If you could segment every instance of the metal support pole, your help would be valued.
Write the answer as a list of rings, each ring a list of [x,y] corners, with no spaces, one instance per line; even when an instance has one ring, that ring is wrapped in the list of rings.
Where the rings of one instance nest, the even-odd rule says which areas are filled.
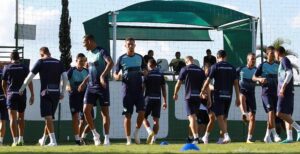
[[[18,3],[19,5],[18,0],[16,0],[16,8],[15,13],[16,11],[16,16],[15,31],[15,50],[18,51]]]
[[[261,0],[259,1],[260,11],[260,39],[261,53],[261,62],[262,64],[264,60],[263,56],[264,58],[263,45],[264,47],[263,42],[263,30],[262,23],[263,25],[262,14],[262,5]]]
[[[113,35],[113,61],[116,62],[116,53],[117,37],[117,16],[118,12],[113,12],[111,13],[112,19]]]

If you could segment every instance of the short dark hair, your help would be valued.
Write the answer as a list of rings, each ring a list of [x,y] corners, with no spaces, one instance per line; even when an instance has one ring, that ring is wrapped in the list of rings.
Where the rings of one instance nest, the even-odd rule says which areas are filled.
[[[13,51],[10,56],[11,61],[12,60],[16,60],[14,61],[19,60],[20,60],[20,57],[18,51]]]
[[[250,56],[256,56],[255,53],[249,52],[247,55],[247,57]]]
[[[155,52],[152,50],[148,50],[148,54],[151,52]]]
[[[127,41],[134,41],[135,43],[135,39],[131,37],[128,37],[124,40]]]
[[[48,47],[42,47],[41,46],[40,51],[43,51],[44,54],[50,55],[50,51],[49,51]]]
[[[206,53],[210,52],[211,54],[211,50],[209,48],[208,50],[207,48]]]
[[[228,55],[227,54],[225,50],[220,50],[217,52],[217,56],[223,58],[224,58]]]
[[[265,52],[267,53],[268,50],[272,50],[271,51],[275,50],[274,46],[270,45],[272,46],[269,46],[267,47]]]
[[[148,64],[149,62],[151,66],[157,66],[157,62],[153,59],[149,59],[148,62]]]
[[[287,53],[286,52],[285,48],[281,46],[280,46],[275,49],[278,53],[283,54]]]
[[[89,34],[88,34],[83,37],[83,38],[87,40],[95,41],[95,37],[93,35]]]
[[[83,53],[79,53],[78,55],[77,53],[76,59],[81,58],[85,58],[86,57]]]
[[[181,54],[178,50],[175,54],[175,55],[180,54]]]

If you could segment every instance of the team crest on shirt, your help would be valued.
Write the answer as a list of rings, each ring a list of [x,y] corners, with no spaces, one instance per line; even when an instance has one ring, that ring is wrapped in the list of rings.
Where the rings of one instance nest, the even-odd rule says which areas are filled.
[[[123,111],[126,112],[127,112],[127,108],[123,108]]]
[[[75,109],[73,108],[71,108],[71,112],[75,112]]]

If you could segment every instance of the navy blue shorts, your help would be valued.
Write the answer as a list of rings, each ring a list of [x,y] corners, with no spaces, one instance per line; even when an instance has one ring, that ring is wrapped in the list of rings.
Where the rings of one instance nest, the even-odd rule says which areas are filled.
[[[217,116],[223,115],[225,117],[223,118],[228,118],[228,115],[231,103],[231,98],[220,98],[216,95],[213,96],[214,100],[212,104],[211,111],[215,113],[216,117]]]
[[[41,117],[52,116],[54,120],[55,117],[54,117],[59,101],[59,95],[47,95],[49,94],[42,96],[40,98],[40,109]]]
[[[247,112],[256,113],[256,108],[257,110],[256,104],[255,93],[251,92],[247,92],[241,89],[241,91],[240,91],[242,95],[244,95],[246,99],[246,108]]]
[[[200,126],[202,124],[207,125],[209,123],[209,119],[208,112],[209,111],[203,110],[200,109],[196,115],[197,115],[197,122]]]
[[[4,96],[1,96],[0,99],[0,120],[8,120],[9,119],[8,116],[8,112],[6,104],[6,100]]]
[[[285,94],[284,97],[279,96],[278,99],[277,108],[277,112],[288,114],[292,115],[294,107],[294,94],[292,93],[290,94]]]
[[[149,118],[148,117],[151,113],[151,116],[156,118],[160,118],[161,108],[161,99],[152,99],[152,98],[147,96],[146,98],[145,96],[146,109],[145,114],[145,118]]]
[[[124,115],[126,114],[130,114],[130,116],[133,112],[134,105],[136,108],[136,112],[143,111],[145,111],[145,101],[142,93],[138,93],[134,94],[126,93],[123,97],[123,110],[122,114]]]
[[[84,93],[72,92],[74,93],[70,93],[69,96],[69,103],[71,114],[74,115],[72,114],[83,112],[83,105]]]
[[[185,101],[185,107],[187,115],[188,116],[190,115],[197,114],[198,111],[200,107],[201,101],[201,100],[198,96],[197,98],[193,98],[187,99]]]
[[[276,111],[277,103],[278,99],[277,95],[262,95],[261,98],[262,98],[263,106],[264,108],[266,113],[267,113],[271,111],[277,112]]]
[[[85,93],[84,99],[84,103],[87,104],[91,104],[95,106],[97,106],[97,101],[98,101],[100,106],[110,106],[110,96],[108,83],[107,82],[107,87],[106,89],[100,88],[92,88],[88,87]]]
[[[21,96],[20,97],[19,93],[8,93],[6,102],[7,108],[8,109],[12,110],[16,110],[17,112],[22,113],[25,111],[26,105],[26,93],[25,93]]]

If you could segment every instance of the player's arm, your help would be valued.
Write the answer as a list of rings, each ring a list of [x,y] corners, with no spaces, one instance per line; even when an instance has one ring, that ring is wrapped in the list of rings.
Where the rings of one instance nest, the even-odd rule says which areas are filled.
[[[68,77],[66,72],[64,72],[61,74],[62,84],[63,82],[62,86],[62,90],[60,94],[60,99],[63,99],[64,98],[64,94],[66,91],[66,87],[68,83],[69,85],[68,81]]]
[[[166,85],[164,84],[162,85],[161,86],[162,93],[163,99],[163,106],[162,104],[164,111],[167,107],[167,103],[166,92],[167,94],[166,89]]]
[[[200,96],[204,95],[209,87],[209,84],[211,80],[210,78],[207,78],[204,83],[201,90],[200,95]]]
[[[293,76],[292,71],[293,70],[290,69],[286,70],[285,74],[286,72],[286,74],[283,84],[279,92],[280,97],[281,96],[284,96],[284,92],[288,83],[290,82]]]
[[[103,87],[106,88],[106,83],[105,78],[109,73],[113,67],[114,65],[114,64],[110,56],[108,56],[105,58],[104,59],[107,65],[106,66],[104,70],[100,76],[100,82]]]
[[[173,98],[175,101],[178,99],[178,93],[180,89],[182,82],[181,80],[178,80],[175,86],[175,88]]]
[[[240,105],[240,101],[239,97],[240,93],[239,88],[239,80],[237,79],[234,80],[234,85],[236,96],[236,106],[239,106]]]
[[[22,95],[23,95],[23,93],[25,89],[28,85],[28,84],[32,82],[33,79],[36,74],[35,74],[32,72],[30,72],[25,79],[20,89],[19,90],[19,94]]]
[[[86,77],[78,87],[78,91],[81,92],[84,90],[87,84],[89,79],[89,75],[87,76]]]
[[[2,87],[4,96],[7,97],[7,81],[6,80],[2,80]]]
[[[255,72],[252,78],[253,81],[258,82],[261,84],[263,84],[267,83],[267,79],[262,77],[261,78],[262,72],[262,65],[261,63]]]
[[[28,85],[31,95],[29,102],[31,106],[34,102],[34,93],[32,80]]]
[[[113,74],[114,79],[117,80],[117,81],[122,79],[122,75],[120,70],[122,69],[121,61],[121,57],[120,56],[115,66],[115,72]]]

